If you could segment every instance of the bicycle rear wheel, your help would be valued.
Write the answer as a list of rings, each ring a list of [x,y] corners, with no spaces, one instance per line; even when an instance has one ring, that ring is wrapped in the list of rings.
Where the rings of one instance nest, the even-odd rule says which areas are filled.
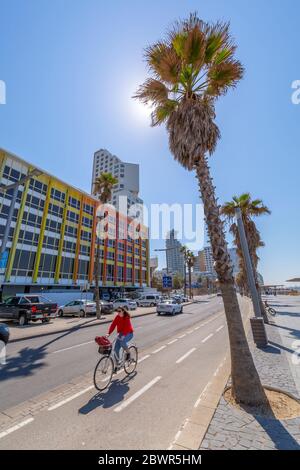
[[[276,315],[276,313],[275,309],[274,309],[270,307],[269,310],[268,310],[271,315],[274,316]]]
[[[136,347],[137,346],[130,346],[129,348],[130,358],[129,360],[125,360],[124,365],[124,370],[127,375],[128,375],[132,374],[135,370],[137,366],[138,360],[138,351]]]
[[[114,364],[112,358],[109,356],[103,356],[98,362],[95,368],[94,375],[93,380],[94,378],[94,384],[96,389],[100,391],[104,391],[109,385],[111,381],[114,370]]]

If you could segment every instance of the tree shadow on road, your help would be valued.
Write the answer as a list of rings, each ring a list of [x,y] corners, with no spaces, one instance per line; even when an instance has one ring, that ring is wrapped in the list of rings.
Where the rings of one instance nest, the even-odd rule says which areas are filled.
[[[87,320],[86,322],[80,325],[73,326],[73,327],[52,339],[49,340],[40,346],[36,348],[25,347],[19,350],[16,355],[6,357],[6,364],[0,368],[0,380],[5,380],[20,377],[24,377],[32,375],[38,370],[46,366],[47,362],[44,360],[48,353],[47,348],[51,345],[74,333],[79,330],[81,326],[95,320]],[[9,346],[8,344],[7,352],[9,353]]]
[[[120,381],[116,379],[112,382],[109,388],[104,392],[100,392],[96,394],[83,406],[78,410],[78,413],[86,415],[98,408],[101,407],[105,409],[110,408],[114,406],[123,401],[125,396],[130,390],[129,383],[136,375],[136,372],[130,376],[126,377]]]

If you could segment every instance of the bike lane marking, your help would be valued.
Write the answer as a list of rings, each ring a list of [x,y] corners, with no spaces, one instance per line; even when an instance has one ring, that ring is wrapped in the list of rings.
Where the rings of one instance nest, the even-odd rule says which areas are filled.
[[[193,348],[190,350],[185,354],[179,358],[176,362],[176,364],[179,364],[180,363],[193,353],[195,351],[196,351],[197,348]]]
[[[211,338],[215,335],[212,333],[211,334],[207,336],[207,337],[202,340],[202,343],[208,342],[207,341]]]
[[[88,387],[69,397],[53,405],[48,408],[48,411],[51,411],[56,409],[60,407],[87,392],[94,388],[94,385],[92,385]]]
[[[114,412],[119,412],[126,408],[128,406],[138,398],[142,395],[153,386],[163,377],[160,376],[158,376],[155,378],[143,387],[138,391],[131,396],[131,397],[124,401],[121,405],[117,406],[114,410]]]
[[[23,427],[28,424],[34,421],[34,418],[29,418],[25,420],[8,429],[7,430],[0,433],[0,439]]]
[[[159,348],[153,351],[152,350],[152,354],[155,354],[161,351],[167,347],[168,346],[164,345]]]
[[[61,349],[51,352],[51,354],[54,354],[66,351],[71,349],[76,348],[89,344],[96,342],[94,341],[89,341],[87,342],[86,342],[75,345]]]

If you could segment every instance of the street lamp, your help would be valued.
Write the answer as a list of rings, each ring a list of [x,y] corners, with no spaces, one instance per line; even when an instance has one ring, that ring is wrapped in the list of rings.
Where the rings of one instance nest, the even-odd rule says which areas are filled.
[[[246,268],[248,283],[251,295],[254,311],[255,317],[250,319],[252,330],[254,340],[257,345],[262,347],[266,346],[268,342],[263,318],[261,312],[259,297],[255,283],[255,280],[253,271],[253,267],[250,255],[243,222],[242,217],[242,213],[240,208],[236,208],[235,212],[241,247]]]
[[[5,230],[3,235],[2,242],[0,249],[0,268],[2,263],[4,254],[6,250],[7,240],[8,242],[9,233],[16,201],[18,192],[19,186],[24,183],[33,176],[38,176],[42,174],[42,171],[35,169],[31,170],[28,174],[16,182],[8,185],[0,184],[0,191],[7,191],[13,188],[12,200],[9,209]]]

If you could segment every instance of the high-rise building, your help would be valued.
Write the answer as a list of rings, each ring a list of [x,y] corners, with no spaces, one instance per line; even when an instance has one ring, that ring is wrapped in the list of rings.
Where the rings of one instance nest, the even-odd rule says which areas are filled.
[[[214,269],[214,262],[212,254],[212,250],[211,246],[207,246],[203,248],[205,249],[199,251],[198,254],[195,258],[194,271],[197,272],[205,273],[210,274],[210,275],[215,277],[216,273]]]
[[[167,234],[166,243],[166,251],[167,269],[169,273],[177,273],[184,276],[185,267],[184,264],[184,256],[181,252],[182,245],[176,238],[177,232],[173,229]]]
[[[117,210],[127,215],[134,204],[137,210],[130,214],[134,217],[140,217],[141,222],[143,219],[143,201],[139,196],[139,166],[140,165],[121,161],[117,156],[113,155],[108,151],[104,149],[99,149],[94,155],[92,179],[92,192],[95,196],[94,183],[95,179],[101,175],[101,173],[110,173],[118,179],[118,183],[113,187],[111,200],[108,202],[116,207]]]
[[[43,170],[35,168],[28,162],[0,148],[0,248],[1,252],[0,275],[0,284],[3,291],[13,293],[53,287],[75,287],[88,282],[93,285],[96,233],[96,211],[99,204],[98,199],[64,182]],[[128,218],[114,210],[108,217],[107,233],[115,233],[114,239],[107,238],[100,243],[100,288],[135,288],[149,285],[149,247],[147,227]]]

